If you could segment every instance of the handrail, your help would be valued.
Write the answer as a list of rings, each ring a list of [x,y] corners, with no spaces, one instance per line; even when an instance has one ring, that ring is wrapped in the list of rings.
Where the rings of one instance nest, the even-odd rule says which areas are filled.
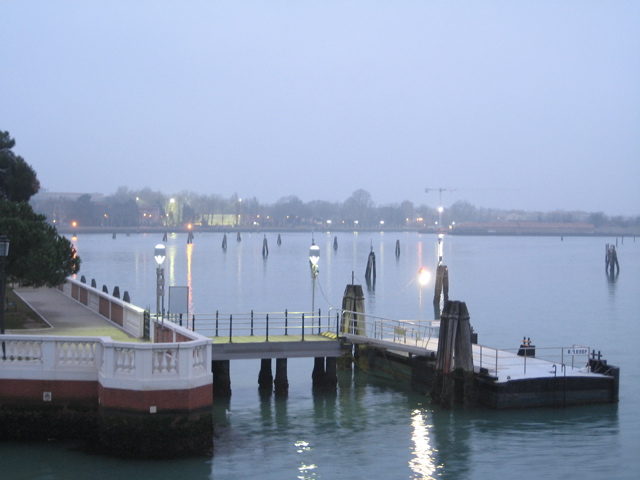
[[[589,371],[588,361],[591,354],[591,347],[580,345],[560,347],[523,347],[512,349],[498,349],[481,345],[475,345],[473,349],[474,364],[479,369],[484,369],[490,376],[499,377],[506,375],[510,378],[513,375],[527,375],[527,371],[535,368],[546,369],[551,372],[554,365],[561,365],[565,370],[569,369],[567,362],[567,357],[571,357],[571,369],[577,369],[582,372]],[[575,367],[578,359],[584,359],[584,367]]]

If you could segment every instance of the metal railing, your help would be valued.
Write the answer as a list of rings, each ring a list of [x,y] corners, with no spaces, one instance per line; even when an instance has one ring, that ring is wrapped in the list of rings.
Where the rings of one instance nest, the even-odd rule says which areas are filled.
[[[340,325],[340,333],[348,333],[378,340],[388,341],[427,348],[428,342],[432,339],[437,339],[439,332],[440,320],[398,320],[346,310],[335,310],[343,320]]]
[[[562,373],[566,374],[567,368],[576,369],[587,369],[591,350],[589,346],[575,345],[568,347],[521,347],[517,349],[497,349],[476,344],[473,349],[474,365],[480,369],[484,369],[489,374],[500,378],[501,371],[506,375],[520,374],[526,375],[529,370],[542,368],[555,375]]]
[[[217,311],[211,314],[198,314],[186,319],[175,316],[169,316],[167,320],[177,323],[182,321],[181,325],[204,336],[211,337],[226,338],[232,343],[234,337],[248,336],[252,337],[257,336],[264,337],[265,341],[269,341],[269,337],[276,336],[299,336],[302,341],[309,335],[319,335],[325,332],[329,332],[338,335],[339,315],[336,311],[326,315],[322,315],[319,309],[317,314],[310,312],[295,312],[286,310],[282,312],[256,312],[252,310],[248,313],[230,313]]]

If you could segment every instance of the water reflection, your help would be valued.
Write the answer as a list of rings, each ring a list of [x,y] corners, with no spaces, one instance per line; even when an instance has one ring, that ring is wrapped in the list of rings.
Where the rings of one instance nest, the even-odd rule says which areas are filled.
[[[430,432],[433,426],[427,424],[425,412],[419,409],[413,410],[411,423],[413,428],[412,437],[414,448],[412,452],[413,458],[408,462],[411,469],[415,474],[410,478],[423,479],[435,479],[437,469],[433,449],[431,445]]]

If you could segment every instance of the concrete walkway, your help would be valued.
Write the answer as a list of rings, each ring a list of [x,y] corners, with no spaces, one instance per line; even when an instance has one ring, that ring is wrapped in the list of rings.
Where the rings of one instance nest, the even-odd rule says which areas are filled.
[[[140,340],[131,336],[115,324],[54,288],[18,288],[13,291],[50,326],[46,328],[34,328],[7,330],[7,334],[23,335],[27,334],[36,335],[85,336],[100,336],[109,337],[118,341],[130,341],[135,342]]]

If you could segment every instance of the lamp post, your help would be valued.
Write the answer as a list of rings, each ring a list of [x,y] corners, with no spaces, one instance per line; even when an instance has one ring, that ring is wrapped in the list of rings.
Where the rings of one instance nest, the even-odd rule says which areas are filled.
[[[320,249],[315,243],[312,238],[312,244],[309,251],[309,259],[311,271],[312,279],[312,314],[314,314],[315,304],[315,286],[316,278],[318,274],[318,263],[320,255]]]
[[[158,244],[155,246],[154,257],[158,266],[156,271],[157,281],[157,315],[161,315],[162,324],[163,328],[163,324],[164,296],[164,289],[165,283],[164,274],[164,270],[162,266],[166,256],[166,247],[162,244]]]
[[[0,301],[3,303],[0,307],[0,334],[4,336],[5,330],[5,285],[6,281],[5,274],[5,264],[9,251],[10,242],[8,237],[4,235],[0,235]],[[3,360],[6,360],[4,339],[2,343],[3,356]]]

